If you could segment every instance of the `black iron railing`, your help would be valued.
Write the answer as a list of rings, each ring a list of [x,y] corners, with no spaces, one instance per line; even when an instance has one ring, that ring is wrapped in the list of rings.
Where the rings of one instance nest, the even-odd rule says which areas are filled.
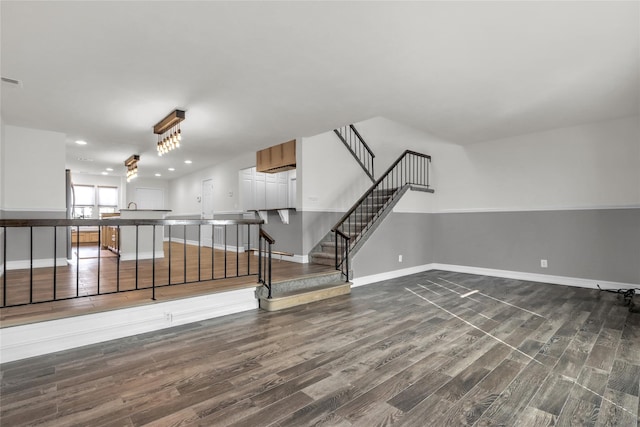
[[[406,150],[364,194],[336,224],[331,231],[335,233],[336,269],[341,271],[349,282],[349,261],[350,251],[364,238],[366,234],[376,223],[386,208],[398,198],[408,186],[425,191],[431,191],[429,180],[429,168],[432,157],[414,151]]]
[[[375,156],[353,124],[333,130],[344,144],[373,182],[375,181],[374,172],[374,160]]]
[[[230,278],[257,275],[257,282],[271,289],[271,246],[275,241],[269,236],[267,245],[259,245],[258,258],[249,249],[253,239],[266,240],[261,225],[264,221],[255,219],[227,220],[155,220],[110,218],[102,220],[76,219],[0,220],[2,259],[0,286],[0,308],[140,290],[150,288],[152,300],[156,298],[156,288]],[[81,236],[87,229],[97,234],[97,243],[91,246],[81,245]],[[75,233],[71,259],[67,259],[67,240]],[[83,251],[90,252],[89,256],[80,256]]]
[[[271,282],[272,272],[271,268],[272,264],[272,246],[276,241],[260,226],[259,235],[258,268],[259,270],[258,277],[258,282],[263,284],[268,289],[268,298],[272,299],[272,291]]]

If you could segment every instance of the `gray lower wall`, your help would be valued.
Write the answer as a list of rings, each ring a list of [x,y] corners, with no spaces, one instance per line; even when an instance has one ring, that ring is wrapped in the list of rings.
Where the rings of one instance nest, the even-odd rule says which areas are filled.
[[[293,210],[289,210],[289,223],[284,225],[277,211],[268,211],[268,223],[263,225],[263,229],[276,241],[272,248],[275,251],[279,251],[291,253],[298,255],[304,255],[303,250],[302,238],[303,232],[303,214]]]
[[[411,213],[391,213],[383,221],[353,258],[352,263],[354,276],[359,277],[419,266],[434,262],[435,254],[433,217],[429,214]],[[402,255],[402,262],[399,261],[399,255]]]
[[[67,227],[57,227],[55,238],[54,236],[54,227],[33,227],[33,234],[31,238],[29,227],[22,227],[18,228],[8,227],[5,234],[1,234],[0,247],[4,245],[5,238],[7,250],[6,257],[7,263],[19,261],[22,262],[29,262],[32,252],[34,261],[43,260],[53,260],[54,256],[59,259],[66,258]],[[66,219],[66,213],[58,211],[4,211],[0,213],[0,218],[5,219]],[[4,253],[0,252],[0,265],[4,257]]]
[[[586,210],[433,214],[436,251],[435,261],[441,263],[563,276],[628,283],[640,283],[640,209],[598,209]],[[540,259],[548,259],[548,268],[540,268]]]
[[[303,244],[302,251],[303,254],[308,254],[325,236],[331,229],[341,218],[344,214],[344,212],[314,212],[307,211],[302,212],[303,216],[302,243]]]
[[[562,276],[627,283],[640,283],[640,209],[596,209],[590,210],[414,214],[392,213],[353,258],[354,274],[358,277],[432,263],[438,263]],[[540,259],[548,259],[548,268],[540,268]],[[403,263],[398,262],[398,254],[403,254]]]

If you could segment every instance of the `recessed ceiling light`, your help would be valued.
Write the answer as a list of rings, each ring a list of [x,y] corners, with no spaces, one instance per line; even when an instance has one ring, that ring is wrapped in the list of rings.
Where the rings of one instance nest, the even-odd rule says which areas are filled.
[[[190,164],[193,162],[190,160],[185,160],[184,163],[186,164]]]
[[[167,169],[170,171],[175,171],[175,168],[171,167]]]
[[[87,145],[87,142],[83,140],[76,140],[75,143],[79,145]]]
[[[159,173],[155,173],[156,178],[157,177],[160,177],[162,175]]]
[[[114,169],[109,167],[105,169],[107,170],[106,171],[112,172]]]
[[[108,172],[104,171],[100,173],[103,175],[108,175]]]

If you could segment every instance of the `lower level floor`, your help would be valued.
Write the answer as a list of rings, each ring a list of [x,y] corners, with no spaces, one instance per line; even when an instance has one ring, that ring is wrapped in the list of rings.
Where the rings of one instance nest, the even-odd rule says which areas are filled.
[[[0,415],[3,425],[99,425],[110,426],[169,425],[303,426],[310,425],[352,426],[537,425],[637,425],[640,408],[640,314],[631,313],[616,294],[589,289],[434,270],[354,288],[351,294],[278,312],[254,310],[0,365],[1,391]]]

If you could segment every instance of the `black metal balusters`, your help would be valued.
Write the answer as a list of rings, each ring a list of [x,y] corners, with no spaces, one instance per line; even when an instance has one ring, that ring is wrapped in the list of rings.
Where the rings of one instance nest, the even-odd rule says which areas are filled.
[[[224,278],[244,276],[239,265],[241,260],[240,251],[247,250],[246,276],[252,275],[250,246],[252,229],[259,230],[263,220],[126,220],[111,218],[106,220],[70,219],[23,220],[0,220],[0,230],[2,237],[2,307],[14,306],[145,289],[152,289],[152,298],[156,298],[156,288],[166,286],[222,279],[215,276],[216,258],[224,259]],[[94,261],[86,260],[80,269],[80,244],[82,227],[99,227],[98,238],[100,246],[104,235],[102,227],[112,227],[117,229],[118,240],[123,239],[122,232],[128,235],[124,239],[135,240],[135,253],[132,242],[122,245],[118,243],[112,250],[116,252],[116,263],[107,262],[100,252]],[[40,285],[43,275],[37,271],[43,262],[35,256],[42,250],[33,242],[42,232],[33,230],[51,230],[53,245],[46,260],[53,254],[53,292],[47,295],[42,293]],[[274,241],[264,230],[259,232],[259,265],[258,278],[267,287],[271,287],[271,252]],[[197,245],[189,245],[187,241],[187,226],[198,226],[199,236],[203,225],[211,226],[211,275],[201,271],[204,267],[202,255],[203,239],[199,237]],[[57,262],[57,246],[60,241],[57,231],[57,227],[74,230],[76,240],[73,246],[75,252],[70,266],[60,266]],[[172,228],[180,224],[184,233],[183,252],[183,280],[178,283],[172,282],[173,253]],[[168,228],[168,259],[159,256],[156,244],[158,226]],[[231,249],[227,229],[229,225],[236,225],[235,252],[236,266],[235,273],[226,265],[233,260],[226,254]],[[29,247],[27,252],[29,259],[15,261],[16,267],[10,262],[20,251],[16,248],[25,246],[25,240]],[[215,244],[216,225],[225,231],[221,236],[225,241],[220,242],[225,251],[221,255]],[[18,268],[28,261],[28,269],[14,275],[6,274],[12,268]],[[165,268],[168,273],[166,282],[158,282],[158,272]],[[192,273],[196,263],[187,263],[190,256],[197,257],[198,276]],[[135,286],[121,284],[125,273],[129,279],[135,278]],[[246,244],[241,241],[241,225],[247,225]],[[80,283],[91,283],[93,279],[97,285],[80,291]],[[9,236],[11,229],[24,229],[24,233],[17,232]],[[141,226],[147,229],[151,226],[151,233],[141,232]],[[152,249],[147,251],[149,236],[151,240]],[[190,248],[187,252],[187,245],[198,251],[197,256]]]
[[[397,197],[401,195],[405,186],[420,187],[425,191],[432,191],[429,187],[429,168],[430,156],[412,151],[407,149],[368,190],[336,224],[331,230],[336,234],[335,238],[336,248],[335,252],[336,256],[335,262],[336,269],[341,271],[349,281],[349,255],[351,250],[373,226],[380,217],[385,208]],[[338,251],[338,244],[344,245],[343,251]],[[336,134],[340,136],[340,132],[336,130]],[[418,166],[422,163],[422,167]]]

